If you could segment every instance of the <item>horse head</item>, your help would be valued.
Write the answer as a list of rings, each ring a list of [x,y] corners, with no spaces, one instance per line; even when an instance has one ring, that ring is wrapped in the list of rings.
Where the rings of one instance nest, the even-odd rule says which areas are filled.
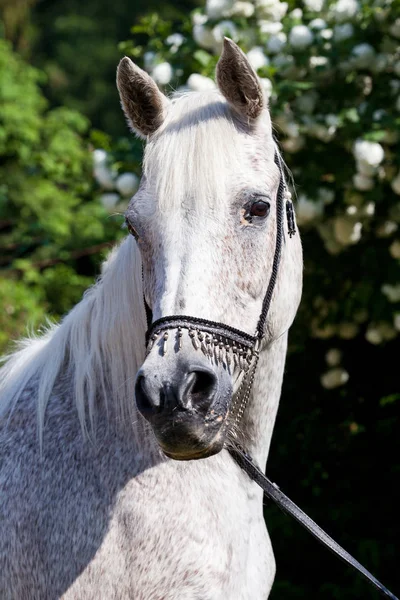
[[[281,161],[273,136],[268,106],[260,81],[243,52],[227,38],[216,70],[217,90],[176,94],[169,100],[149,76],[128,58],[122,59],[118,68],[117,83],[124,112],[132,130],[146,140],[142,180],[138,191],[129,204],[126,215],[129,230],[135,236],[142,257],[144,297],[156,326],[150,327],[146,358],[137,375],[135,391],[139,411],[150,422],[160,446],[167,455],[177,459],[199,458],[219,452],[244,409],[236,400],[244,394],[251,405],[251,386],[259,355],[287,331],[293,320],[301,297],[302,259],[299,235],[292,237],[294,221],[284,207],[289,198],[280,197],[286,188]]]

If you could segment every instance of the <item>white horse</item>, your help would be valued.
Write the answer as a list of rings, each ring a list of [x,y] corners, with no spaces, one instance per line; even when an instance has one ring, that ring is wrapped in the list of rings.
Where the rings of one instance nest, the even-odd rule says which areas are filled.
[[[117,81],[125,114],[132,129],[147,141],[142,182],[126,213],[131,234],[114,250],[104,266],[100,280],[58,326],[36,339],[28,341],[7,361],[1,372],[0,479],[0,600],[117,600],[260,600],[269,596],[275,573],[274,556],[263,518],[262,492],[233,461],[226,448],[231,397],[240,384],[235,368],[195,350],[187,330],[180,338],[180,349],[164,334],[146,355],[144,296],[156,319],[170,315],[188,315],[226,324],[253,336],[271,275],[278,228],[275,208],[281,175],[268,110],[258,78],[239,47],[227,39],[217,68],[218,91],[164,97],[150,77],[126,58],[120,62]],[[265,467],[281,389],[288,332],[301,298],[302,256],[299,235],[289,239],[285,213],[280,263],[260,350],[259,363],[246,409],[234,432],[261,467]],[[140,412],[135,404],[135,381]]]

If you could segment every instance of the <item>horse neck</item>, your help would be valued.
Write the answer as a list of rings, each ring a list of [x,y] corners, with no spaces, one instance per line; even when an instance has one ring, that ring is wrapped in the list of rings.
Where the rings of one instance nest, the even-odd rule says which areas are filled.
[[[262,469],[265,467],[268,455],[280,397],[287,346],[287,333],[261,351],[250,399],[240,428],[243,433],[243,444]]]

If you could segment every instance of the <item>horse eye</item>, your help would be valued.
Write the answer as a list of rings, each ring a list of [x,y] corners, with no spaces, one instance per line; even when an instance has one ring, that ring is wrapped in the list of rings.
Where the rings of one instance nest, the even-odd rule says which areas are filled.
[[[259,200],[250,205],[249,213],[251,216],[260,217],[264,217],[268,216],[270,209],[270,204],[271,203]]]
[[[137,242],[139,238],[139,236],[137,232],[128,220],[127,218],[126,221],[127,228],[130,234],[134,237]]]

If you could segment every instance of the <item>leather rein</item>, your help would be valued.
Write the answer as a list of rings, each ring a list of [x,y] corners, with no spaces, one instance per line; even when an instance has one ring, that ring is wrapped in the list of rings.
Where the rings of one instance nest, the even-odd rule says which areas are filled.
[[[233,428],[238,424],[245,410],[251,391],[258,362],[259,348],[264,336],[266,320],[277,278],[284,235],[284,208],[286,212],[289,238],[296,233],[293,203],[285,182],[282,162],[278,152],[275,152],[275,162],[280,172],[280,180],[277,194],[276,211],[277,232],[272,270],[267,290],[263,302],[262,309],[254,336],[223,324],[199,318],[182,315],[166,316],[152,323],[152,312],[144,298],[148,327],[145,339],[148,353],[156,342],[162,344],[162,354],[166,353],[170,336],[175,334],[178,351],[182,346],[182,337],[187,334],[191,340],[194,348],[213,358],[217,363],[222,362],[229,368],[236,370],[241,379],[238,390],[234,395],[230,411]],[[385,597],[394,600],[400,600],[382,584],[364,567],[335,541],[310,518],[273,483],[265,476],[247,452],[230,436],[227,450],[238,465],[256,483],[262,488],[266,496],[275,502],[283,512],[291,516],[322,544],[339,558],[358,572]]]

